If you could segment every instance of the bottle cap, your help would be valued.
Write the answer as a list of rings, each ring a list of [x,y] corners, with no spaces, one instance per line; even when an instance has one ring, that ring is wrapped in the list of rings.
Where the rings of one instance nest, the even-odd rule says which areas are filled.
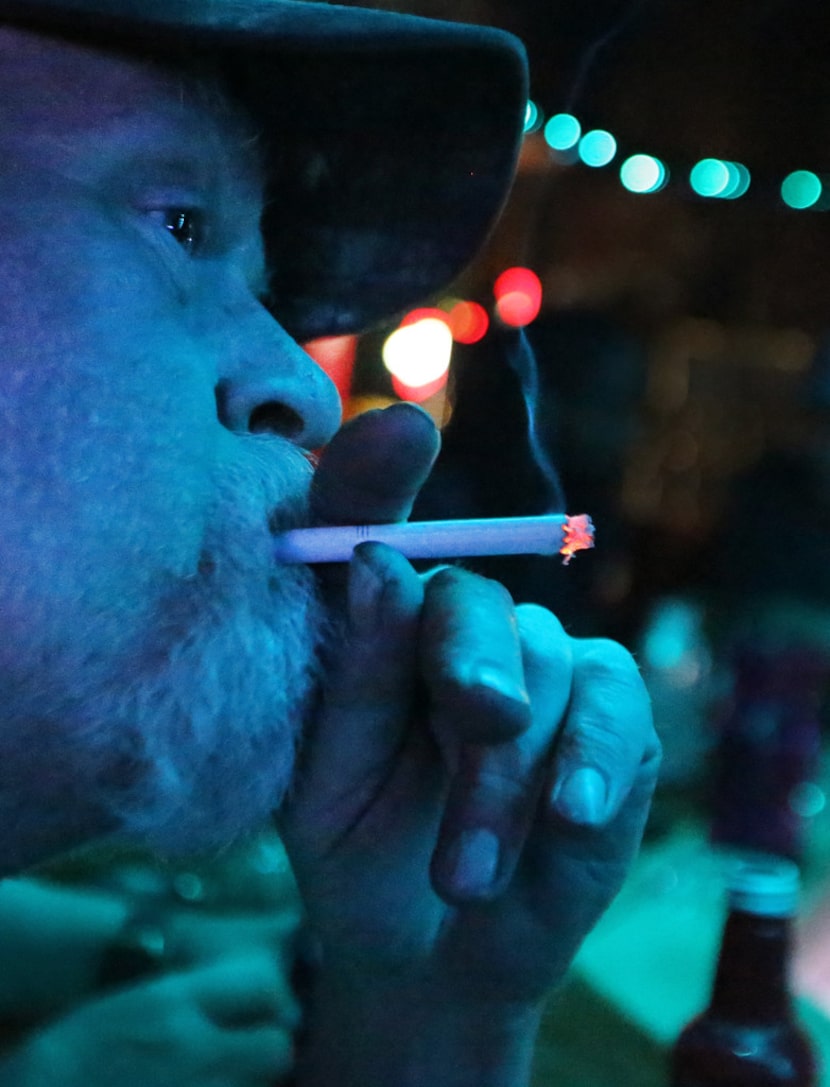
[[[739,861],[728,875],[729,901],[732,908],[767,916],[782,917],[794,914],[797,908],[800,885],[800,871],[793,862],[777,857],[755,857]]]

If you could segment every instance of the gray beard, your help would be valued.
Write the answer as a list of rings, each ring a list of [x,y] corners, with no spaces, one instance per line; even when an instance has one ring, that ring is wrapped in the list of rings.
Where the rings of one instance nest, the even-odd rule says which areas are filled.
[[[17,870],[92,838],[138,844],[167,857],[215,851],[262,827],[282,801],[292,779],[300,736],[318,685],[320,648],[327,624],[312,572],[307,567],[276,567],[270,557],[270,537],[264,527],[264,510],[275,508],[274,496],[297,491],[297,464],[293,464],[282,485],[251,460],[226,474],[206,537],[198,576],[171,580],[136,633],[131,650],[112,659],[83,654],[83,631],[66,656],[73,664],[58,670],[61,680],[50,693],[50,663],[33,672],[23,698],[7,704],[0,742],[0,823],[7,846],[0,852],[0,870]],[[304,491],[280,510],[286,524],[303,521]]]
[[[304,570],[291,570],[268,595],[272,615],[250,607],[237,610],[232,620],[218,618],[178,644],[161,672],[132,686],[116,700],[114,728],[127,721],[140,751],[139,762],[150,771],[124,790],[105,785],[99,797],[118,829],[118,837],[142,843],[162,855],[176,855],[217,849],[262,826],[282,801],[292,781],[298,745],[317,684],[318,642],[323,625],[321,609]]]

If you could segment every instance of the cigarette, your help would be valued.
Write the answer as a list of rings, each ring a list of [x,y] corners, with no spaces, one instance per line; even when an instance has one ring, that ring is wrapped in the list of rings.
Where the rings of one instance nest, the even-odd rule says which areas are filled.
[[[594,547],[594,527],[589,515],[549,515],[486,519],[446,520],[305,528],[288,531],[276,537],[274,552],[277,563],[312,564],[347,562],[356,546],[368,540],[389,544],[410,559],[441,559],[480,556],[531,554],[550,555],[561,554],[566,565],[576,552]]]

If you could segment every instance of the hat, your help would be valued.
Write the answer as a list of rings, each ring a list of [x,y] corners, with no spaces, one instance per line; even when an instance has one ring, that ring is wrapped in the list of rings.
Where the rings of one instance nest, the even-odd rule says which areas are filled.
[[[363,330],[391,318],[445,288],[475,256],[504,203],[513,178],[527,100],[527,63],[521,42],[501,30],[307,0],[0,0],[0,21],[147,52],[160,58],[207,57],[218,63],[231,88],[262,128],[269,168],[269,196],[264,227],[276,318],[298,339]]]

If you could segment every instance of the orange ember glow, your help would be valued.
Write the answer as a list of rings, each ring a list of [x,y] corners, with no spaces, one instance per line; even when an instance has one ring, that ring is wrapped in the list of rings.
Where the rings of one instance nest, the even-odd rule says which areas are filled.
[[[589,515],[582,514],[567,517],[563,527],[563,542],[559,552],[563,557],[563,562],[566,566],[577,551],[594,548],[594,525]]]

